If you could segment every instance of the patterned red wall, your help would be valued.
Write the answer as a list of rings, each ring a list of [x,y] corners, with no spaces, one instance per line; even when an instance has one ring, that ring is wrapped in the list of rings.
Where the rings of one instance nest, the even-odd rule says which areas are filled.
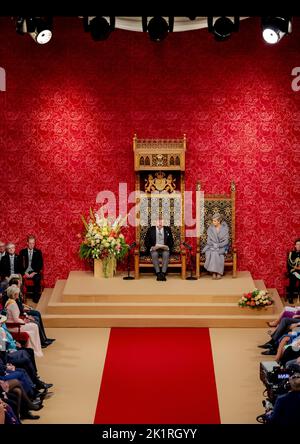
[[[135,132],[141,137],[180,137],[186,132],[188,142],[187,157],[186,188],[194,191],[197,178],[201,180],[203,189],[211,194],[229,191],[230,181],[234,179],[237,186],[237,237],[239,269],[249,269],[255,278],[263,278],[268,286],[283,289],[286,252],[300,233],[299,214],[300,93],[291,89],[291,69],[300,64],[300,19],[294,20],[294,33],[276,46],[268,46],[261,40],[259,18],[249,19],[241,23],[240,31],[227,42],[215,42],[206,29],[172,34],[160,45],[149,41],[147,34],[116,30],[106,42],[95,42],[83,31],[81,20],[74,18],[56,18],[54,38],[47,46],[36,45],[30,37],[17,35],[9,18],[0,18],[0,65],[7,70],[7,92],[0,92],[1,204],[0,228],[3,241],[14,240],[20,249],[28,232],[35,232],[45,257],[45,273],[48,286],[53,286],[57,278],[66,278],[69,271],[84,267],[77,255],[79,241],[77,235],[81,230],[80,214],[85,213],[95,201],[98,192],[104,189],[118,190],[118,182],[127,182],[130,191],[134,188],[132,137]]]

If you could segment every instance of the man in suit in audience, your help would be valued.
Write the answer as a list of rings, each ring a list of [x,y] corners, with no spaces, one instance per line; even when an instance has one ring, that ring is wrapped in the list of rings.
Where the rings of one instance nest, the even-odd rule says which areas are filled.
[[[2,257],[6,255],[6,246],[5,242],[4,242],[0,240],[0,262],[2,258]]]
[[[35,244],[36,240],[32,234],[27,237],[27,248],[20,250],[20,258],[22,270],[22,275],[32,279],[34,283],[33,296],[33,302],[37,303],[39,301],[41,294],[41,271],[43,267],[43,259],[41,250],[35,248]]]
[[[152,259],[153,265],[154,266],[158,281],[166,281],[166,274],[168,266],[170,254],[171,254],[174,243],[172,233],[170,227],[164,226],[164,222],[161,215],[157,221],[156,226],[151,226],[148,230],[145,237],[145,243],[147,254],[150,254]],[[159,258],[160,254],[162,257],[162,269],[160,272],[159,262]],[[160,245],[163,248],[159,248]]]
[[[15,244],[11,243],[7,243],[7,254],[4,255],[1,260],[0,265],[0,273],[2,282],[1,285],[2,289],[3,289],[7,288],[9,279],[12,274],[21,274],[22,269],[21,266],[19,255],[18,256],[15,252]]]
[[[2,241],[0,239],[0,265],[1,263],[1,259],[7,254],[6,251],[6,244]],[[6,288],[7,284],[7,283],[5,280],[4,283],[2,280],[2,276],[0,275],[0,291],[4,290]],[[0,269],[0,274],[1,274],[1,270]],[[2,285],[2,281],[3,282],[3,283]]]

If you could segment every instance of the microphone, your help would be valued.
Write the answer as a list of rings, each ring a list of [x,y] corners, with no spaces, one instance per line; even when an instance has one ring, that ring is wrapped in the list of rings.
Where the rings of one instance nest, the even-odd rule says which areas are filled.
[[[183,241],[183,246],[190,250],[192,250],[192,248],[188,243],[184,242]]]
[[[134,277],[130,276],[130,264],[131,252],[132,248],[133,248],[138,244],[135,242],[133,242],[129,245],[128,246],[127,265],[128,275],[122,278],[125,280],[131,280],[135,279]]]

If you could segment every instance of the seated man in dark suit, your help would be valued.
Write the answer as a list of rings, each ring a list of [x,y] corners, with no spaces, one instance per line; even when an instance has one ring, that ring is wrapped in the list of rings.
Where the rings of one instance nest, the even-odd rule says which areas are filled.
[[[7,288],[9,279],[12,274],[21,274],[22,270],[22,268],[20,258],[15,252],[15,244],[11,243],[7,243],[7,254],[2,257],[0,264],[0,271],[3,289]]]
[[[27,237],[27,248],[20,250],[20,257],[22,269],[22,275],[29,278],[33,279],[34,284],[33,295],[33,302],[37,303],[39,301],[41,293],[41,271],[43,267],[43,259],[41,250],[35,248],[35,238],[32,234]]]
[[[164,226],[163,223],[163,219],[160,217],[158,218],[156,226],[151,226],[148,230],[145,237],[145,243],[147,254],[151,254],[152,261],[154,266],[158,281],[166,281],[166,274],[168,266],[169,261],[169,257],[172,251],[173,245],[174,243],[172,233],[170,227]],[[159,262],[159,258],[160,254],[162,257],[162,269],[160,272]]]
[[[2,258],[2,257],[6,255],[6,246],[5,242],[4,242],[0,240],[0,262]]]
[[[6,250],[6,246],[5,242],[4,242],[0,240],[0,265],[1,263],[1,259],[7,254]],[[7,287],[7,283],[6,281],[2,281],[2,277],[0,274],[0,292],[1,292]]]

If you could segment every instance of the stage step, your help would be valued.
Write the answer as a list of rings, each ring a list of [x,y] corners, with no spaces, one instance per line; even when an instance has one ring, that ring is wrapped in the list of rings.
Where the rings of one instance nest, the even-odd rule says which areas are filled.
[[[92,328],[100,327],[104,328],[113,327],[194,327],[229,328],[256,327],[267,327],[266,322],[274,319],[274,316],[245,316],[233,315],[229,316],[221,315],[160,315],[114,315],[113,317],[108,315],[44,315],[44,322],[47,327],[76,327],[80,328],[94,327]]]
[[[184,327],[264,327],[267,321],[274,319],[284,308],[276,289],[269,289],[276,304],[258,311],[248,308],[241,308],[236,305],[240,295],[188,295],[177,295],[179,300],[169,295],[164,297],[164,301],[151,300],[148,295],[141,297],[137,297],[133,302],[130,297],[117,295],[102,296],[102,302],[93,302],[89,298],[83,302],[65,302],[64,297],[67,280],[58,280],[52,292],[48,305],[40,303],[44,321],[45,327],[138,327],[142,326],[151,327],[169,327],[173,326]],[[259,289],[265,289],[263,281],[256,281],[252,283]]]

